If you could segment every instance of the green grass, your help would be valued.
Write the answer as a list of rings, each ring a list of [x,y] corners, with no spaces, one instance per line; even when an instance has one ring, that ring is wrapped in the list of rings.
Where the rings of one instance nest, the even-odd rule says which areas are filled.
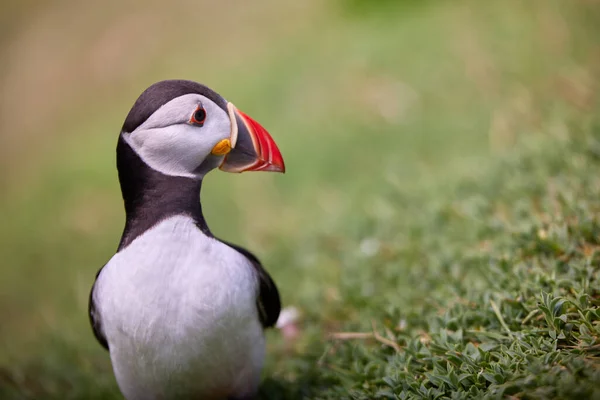
[[[320,322],[326,312],[333,331],[376,333],[384,339],[372,337],[366,341],[331,340],[324,344],[316,340],[308,346],[309,357],[301,372],[313,371],[318,366],[318,377],[309,385],[315,398],[466,398],[515,396],[519,398],[598,398],[600,394],[600,319],[599,250],[600,164],[598,157],[600,130],[596,127],[594,133],[572,139],[567,143],[550,143],[498,163],[481,178],[462,184],[446,200],[416,199],[397,190],[390,190],[381,198],[397,213],[395,218],[360,218],[357,237],[323,236],[320,241],[337,243],[335,247],[318,246],[318,254],[337,267],[338,292],[333,300],[321,299],[328,305],[313,309],[312,319]],[[361,254],[358,237],[365,234],[378,244],[380,250],[375,254]],[[317,381],[323,386],[314,390]]]
[[[97,269],[113,254],[122,228],[123,213],[113,161],[117,129],[140,88],[165,77],[186,77],[206,82],[267,127],[282,149],[288,171],[287,175],[211,173],[202,196],[208,221],[215,233],[249,247],[259,255],[278,284],[285,304],[300,309],[299,337],[285,339],[279,330],[268,332],[268,359],[261,399],[483,398],[600,398],[600,124],[597,101],[599,16],[597,7],[568,1],[506,2],[384,2],[380,9],[371,2],[355,0],[308,4],[307,22],[284,36],[270,35],[267,43],[250,50],[239,44],[243,60],[222,55],[217,61],[205,60],[185,47],[172,46],[127,83],[75,103],[47,129],[54,135],[38,135],[28,158],[14,159],[1,205],[3,223],[0,232],[0,399],[119,399],[107,354],[95,341],[87,321],[87,295]],[[246,57],[254,49],[260,57]]]

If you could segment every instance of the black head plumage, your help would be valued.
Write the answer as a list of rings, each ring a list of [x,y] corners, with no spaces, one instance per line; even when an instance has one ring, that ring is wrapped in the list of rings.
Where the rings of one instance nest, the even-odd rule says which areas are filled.
[[[211,100],[224,110],[227,111],[227,103],[225,99],[211,89],[203,85],[196,82],[185,80],[165,80],[156,83],[147,88],[137,99],[126,118],[122,128],[122,132],[132,132],[152,115],[157,110],[165,104],[178,97],[188,94],[199,94],[205,96]]]

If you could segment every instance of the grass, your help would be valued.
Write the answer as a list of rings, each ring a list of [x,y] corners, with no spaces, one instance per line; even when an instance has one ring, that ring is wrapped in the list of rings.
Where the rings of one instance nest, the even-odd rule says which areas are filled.
[[[113,254],[122,228],[122,213],[113,159],[116,131],[140,87],[167,76],[187,77],[206,82],[270,129],[282,149],[289,172],[284,176],[211,174],[202,192],[209,225],[221,236],[243,244],[258,253],[280,287],[284,303],[300,309],[299,336],[286,337],[279,331],[269,332],[268,359],[261,399],[485,398],[600,398],[600,220],[600,124],[597,103],[599,15],[593,3],[561,1],[533,2],[385,2],[380,10],[370,2],[354,0],[309,4],[302,14],[311,23],[299,24],[279,39],[266,27],[256,30],[259,57],[225,57],[204,63],[187,46],[167,48],[140,73],[91,98],[81,97],[48,127],[52,141],[39,134],[28,158],[11,157],[12,173],[6,179],[0,242],[0,399],[119,399],[107,355],[95,341],[86,320],[87,295],[96,270]],[[266,1],[259,10],[273,9]]]
[[[361,232],[369,232],[380,251],[373,252],[356,240],[339,238],[335,248],[319,247],[321,257],[338,258],[338,294],[324,309],[338,321],[329,330],[338,332],[326,343],[312,344],[313,360],[319,368],[320,389],[311,393],[310,398],[469,398],[513,396],[517,398],[599,398],[600,350],[598,339],[600,333],[598,247],[600,228],[598,216],[600,182],[597,178],[599,133],[596,127],[595,134],[572,139],[567,143],[552,143],[500,162],[480,179],[461,185],[448,201],[404,200],[401,191],[391,191],[383,199],[397,210],[400,199],[405,208],[391,223],[389,218],[363,220]],[[304,367],[310,371],[315,365],[308,363]],[[319,321],[323,315],[316,314],[311,317]]]

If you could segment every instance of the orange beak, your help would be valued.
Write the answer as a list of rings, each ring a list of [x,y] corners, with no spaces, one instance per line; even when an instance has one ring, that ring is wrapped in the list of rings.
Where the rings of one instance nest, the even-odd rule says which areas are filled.
[[[224,171],[229,172],[262,171],[285,172],[285,165],[280,151],[272,137],[264,127],[246,114],[238,110],[233,104],[229,103],[228,108],[232,125],[232,132],[230,141],[231,145],[231,150],[226,154],[222,163],[219,168]]]

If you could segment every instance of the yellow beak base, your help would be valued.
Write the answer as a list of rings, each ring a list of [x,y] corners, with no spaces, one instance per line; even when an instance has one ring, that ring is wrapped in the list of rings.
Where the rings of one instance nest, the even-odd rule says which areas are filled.
[[[211,151],[211,154],[215,155],[220,156],[228,154],[231,150],[232,148],[230,139],[223,139],[215,145]]]

